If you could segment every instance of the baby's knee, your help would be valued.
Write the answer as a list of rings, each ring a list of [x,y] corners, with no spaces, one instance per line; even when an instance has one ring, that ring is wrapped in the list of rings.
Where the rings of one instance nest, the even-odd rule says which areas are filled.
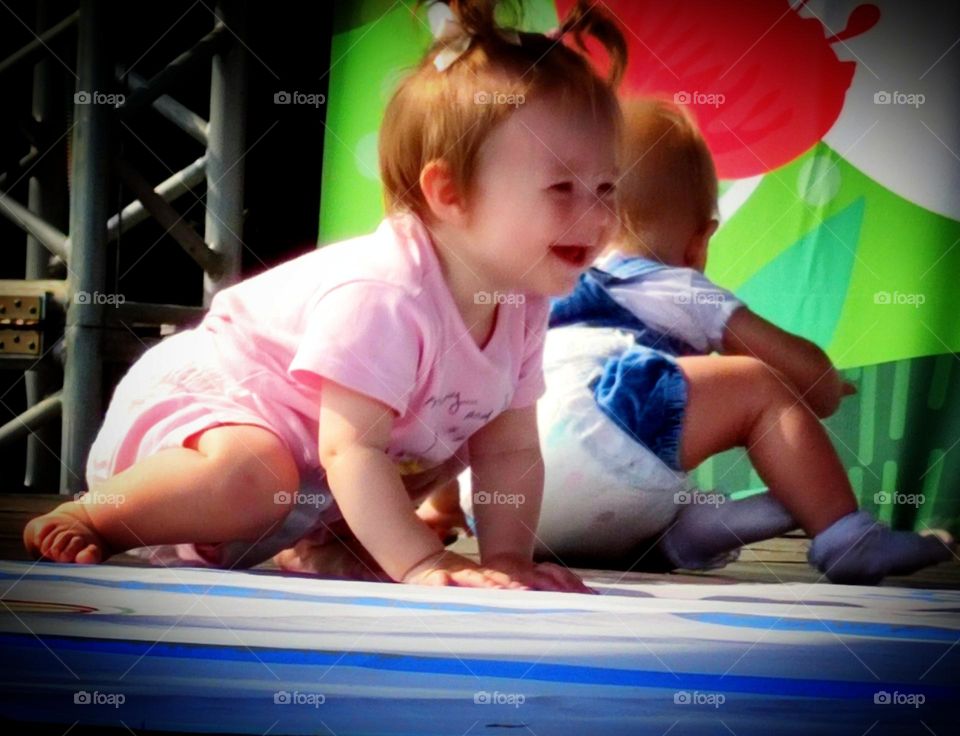
[[[745,387],[749,389],[749,393],[762,406],[768,406],[774,404],[794,403],[798,400],[797,390],[787,376],[782,372],[759,359],[750,357],[737,357],[738,367]]]
[[[201,439],[196,448],[205,456],[208,472],[218,487],[235,498],[237,502],[252,501],[281,492],[290,492],[298,489],[300,482],[299,470],[288,448],[277,436],[266,430],[254,427],[223,427],[227,431],[216,437]]]

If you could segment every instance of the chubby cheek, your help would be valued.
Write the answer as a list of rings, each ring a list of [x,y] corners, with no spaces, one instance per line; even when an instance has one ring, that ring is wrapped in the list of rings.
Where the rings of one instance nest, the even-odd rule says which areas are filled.
[[[517,241],[517,250],[523,261],[522,267],[526,280],[532,279],[539,282],[538,286],[552,293],[563,293],[573,287],[577,274],[571,272],[570,265],[561,261],[551,247],[576,238],[578,225],[569,208],[559,205],[555,202],[541,202],[533,203],[527,211],[520,231],[522,235]]]

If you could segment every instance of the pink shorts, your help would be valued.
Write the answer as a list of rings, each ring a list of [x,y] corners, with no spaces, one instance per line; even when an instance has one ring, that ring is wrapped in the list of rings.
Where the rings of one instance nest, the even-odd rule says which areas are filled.
[[[264,561],[308,534],[317,535],[340,516],[319,465],[310,466],[311,452],[302,446],[303,423],[290,408],[279,405],[231,378],[222,365],[211,334],[193,329],[167,338],[144,354],[118,384],[88,458],[86,476],[88,486],[96,485],[138,462],[165,449],[182,446],[187,439],[201,431],[226,424],[244,424],[263,427],[277,435],[287,446],[300,469],[301,489],[281,529],[256,544],[234,541],[216,545],[181,544],[142,548],[133,552],[156,563],[226,567],[248,567]]]

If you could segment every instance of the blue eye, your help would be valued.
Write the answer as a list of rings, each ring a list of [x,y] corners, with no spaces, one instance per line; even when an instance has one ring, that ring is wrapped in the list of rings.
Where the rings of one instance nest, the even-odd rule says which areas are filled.
[[[573,188],[573,183],[569,181],[565,181],[554,184],[549,187],[550,191],[561,193],[568,193],[572,192]]]

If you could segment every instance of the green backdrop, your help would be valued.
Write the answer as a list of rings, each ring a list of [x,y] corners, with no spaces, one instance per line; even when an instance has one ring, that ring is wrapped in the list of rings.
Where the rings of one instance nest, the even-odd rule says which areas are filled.
[[[904,184],[873,178],[856,165],[853,146],[844,146],[845,155],[830,145],[834,131],[842,131],[854,115],[888,114],[881,106],[853,106],[867,81],[865,61],[858,56],[860,65],[835,128],[794,160],[749,178],[721,181],[722,226],[712,242],[707,274],[745,300],[760,315],[821,345],[859,390],[825,423],[863,506],[900,528],[943,526],[960,535],[960,323],[956,316],[960,265],[960,223],[955,212],[941,213],[909,196],[911,172],[903,171]],[[410,1],[360,0],[337,4],[324,147],[320,239],[324,244],[374,230],[383,215],[377,160],[377,132],[385,104],[399,77],[418,60],[431,41],[424,15],[413,16]],[[762,485],[742,451],[732,451],[705,462],[694,475],[701,488],[738,494],[753,491]],[[524,28],[544,31],[558,24],[553,0],[524,1]],[[885,15],[864,37],[883,31],[883,20],[896,21],[890,2],[878,4]],[[897,131],[893,126],[884,134],[896,140]]]

